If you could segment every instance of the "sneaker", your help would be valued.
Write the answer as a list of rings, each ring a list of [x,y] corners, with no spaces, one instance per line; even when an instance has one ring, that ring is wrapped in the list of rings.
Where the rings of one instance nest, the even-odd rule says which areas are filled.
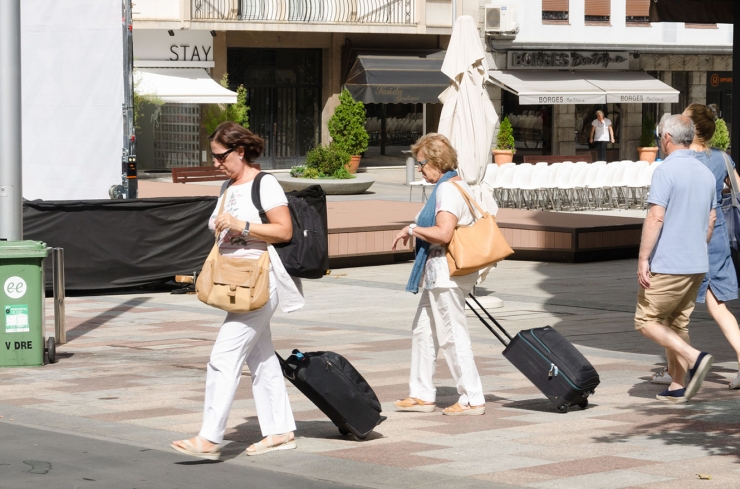
[[[675,403],[685,403],[689,400],[685,396],[686,389],[682,388],[671,391],[667,389],[656,395],[656,399],[661,401],[665,401]]]
[[[423,400],[416,398],[409,397],[402,400],[398,400],[394,402],[395,407],[400,411],[415,412],[419,412],[430,413],[436,411],[436,404],[426,404]]]
[[[688,371],[691,378],[687,385],[685,395],[687,399],[691,399],[698,391],[706,375],[709,371],[712,365],[714,360],[713,356],[705,352],[701,352],[696,361],[693,367]]]
[[[740,370],[734,380],[731,381],[729,385],[729,389],[739,389],[740,387]]]
[[[662,370],[653,374],[651,377],[651,383],[655,384],[659,384],[670,385],[673,381],[671,377],[666,370]]]

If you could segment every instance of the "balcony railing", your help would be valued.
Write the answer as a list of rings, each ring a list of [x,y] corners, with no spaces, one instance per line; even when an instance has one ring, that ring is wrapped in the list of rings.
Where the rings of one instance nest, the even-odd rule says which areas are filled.
[[[234,20],[300,23],[315,22],[345,24],[378,24],[407,25],[415,23],[416,0],[192,0],[192,18],[207,20]]]

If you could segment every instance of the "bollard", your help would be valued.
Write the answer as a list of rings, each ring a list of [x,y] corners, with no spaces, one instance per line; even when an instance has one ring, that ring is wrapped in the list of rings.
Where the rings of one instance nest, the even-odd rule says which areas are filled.
[[[65,303],[64,305],[65,295],[64,258],[64,248],[52,248],[53,289],[54,303],[55,344],[66,344]]]
[[[406,150],[402,152],[407,155],[406,162],[406,185],[408,185],[412,182],[416,180],[416,163],[415,159],[409,150]]]

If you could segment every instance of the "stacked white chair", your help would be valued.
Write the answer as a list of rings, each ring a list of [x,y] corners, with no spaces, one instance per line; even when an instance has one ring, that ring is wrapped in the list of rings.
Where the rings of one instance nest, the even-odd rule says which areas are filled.
[[[515,166],[514,168],[512,180],[503,185],[502,188],[506,193],[506,198],[505,203],[509,206],[516,206],[517,208],[521,208],[522,202],[522,196],[521,187],[530,183],[533,170],[533,165],[529,163],[524,163]]]
[[[575,166],[572,162],[568,161],[562,163],[554,183],[550,188],[551,200],[554,209],[558,209],[562,208],[561,202],[563,198],[564,194],[561,190],[561,187],[566,186],[570,180]]]
[[[563,165],[562,161],[549,165],[550,169],[547,184],[544,189],[547,201],[549,201],[549,205],[552,209],[556,209],[555,200],[554,190],[556,185],[558,175]]]
[[[610,176],[612,177],[606,180],[602,186],[602,188],[605,204],[607,201],[610,208],[614,208],[614,202],[616,197],[617,199],[616,190],[621,183],[623,175],[626,169],[626,165],[621,162],[614,162],[615,170]]]
[[[616,192],[617,206],[618,208],[623,200],[626,209],[629,208],[632,198],[630,190],[631,187],[636,181],[643,166],[639,163],[630,162],[626,166],[623,161],[624,170],[621,176],[621,180],[613,182],[613,186]]]
[[[606,162],[598,162],[599,164],[594,163],[589,165],[583,185],[579,190],[581,202],[582,200],[590,210],[592,201],[590,196],[590,192],[593,188],[599,177],[599,174],[606,171]]]
[[[603,165],[603,170],[599,171],[595,179],[592,184],[586,186],[587,197],[594,208],[601,208],[606,196],[605,195],[604,187],[608,185],[610,186],[617,168],[617,164],[613,163]]]
[[[533,169],[532,177],[529,183],[521,188],[523,201],[529,210],[533,207],[544,209],[547,205],[547,188],[549,176],[551,172],[551,167],[546,164],[542,165],[538,163]]]
[[[494,199],[499,203],[499,206],[504,207],[506,202],[504,198],[506,193],[503,189],[504,185],[509,185],[513,179],[516,165],[512,163],[503,165],[499,168],[496,180],[492,186]]]

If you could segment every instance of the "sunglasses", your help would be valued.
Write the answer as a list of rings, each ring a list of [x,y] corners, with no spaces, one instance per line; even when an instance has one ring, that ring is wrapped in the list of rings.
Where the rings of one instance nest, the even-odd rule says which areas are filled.
[[[417,161],[417,164],[421,167],[422,167],[427,164],[427,159],[421,161]]]
[[[218,161],[219,163],[223,163],[228,155],[236,149],[232,148],[227,151],[223,153],[219,154],[215,153],[212,152],[211,154],[214,160]]]

